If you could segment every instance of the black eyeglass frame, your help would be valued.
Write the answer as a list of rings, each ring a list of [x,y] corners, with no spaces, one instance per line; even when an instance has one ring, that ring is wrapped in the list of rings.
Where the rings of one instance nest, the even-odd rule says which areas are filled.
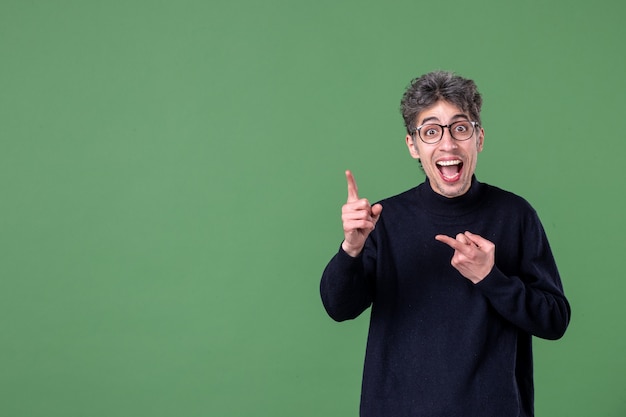
[[[421,141],[427,144],[436,144],[442,140],[445,128],[449,128],[448,129],[452,138],[457,141],[464,141],[468,140],[473,136],[477,126],[481,126],[478,122],[474,121],[464,120],[459,120],[447,125],[443,125],[436,123],[427,123],[416,127],[413,131],[414,137],[416,132],[419,137]],[[441,134],[438,140],[432,142],[428,142],[424,140],[421,136],[421,129],[425,126],[431,126],[434,125],[441,127]],[[450,128],[454,125],[461,122],[469,122],[472,126],[472,133],[465,139],[457,139],[454,135],[453,130]]]

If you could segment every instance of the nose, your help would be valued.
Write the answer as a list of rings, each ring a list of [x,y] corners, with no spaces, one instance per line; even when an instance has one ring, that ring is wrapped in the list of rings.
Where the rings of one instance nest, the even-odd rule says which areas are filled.
[[[443,134],[439,144],[441,148],[448,149],[454,149],[458,146],[457,142],[452,136],[450,132],[450,127],[448,126],[443,128]]]

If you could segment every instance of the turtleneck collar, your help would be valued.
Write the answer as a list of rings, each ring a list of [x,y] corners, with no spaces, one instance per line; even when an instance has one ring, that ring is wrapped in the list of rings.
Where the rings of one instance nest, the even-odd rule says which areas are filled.
[[[482,183],[478,182],[475,176],[473,176],[469,190],[461,196],[450,198],[440,195],[433,190],[427,177],[421,185],[417,187],[418,200],[423,205],[424,209],[433,214],[443,216],[459,216],[470,213],[479,208],[484,198],[482,198],[485,188]]]

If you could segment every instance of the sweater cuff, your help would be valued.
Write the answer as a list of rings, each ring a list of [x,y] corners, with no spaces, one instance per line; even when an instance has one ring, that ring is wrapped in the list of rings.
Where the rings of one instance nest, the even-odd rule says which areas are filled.
[[[354,257],[350,255],[343,249],[342,245],[339,246],[338,257],[343,261],[350,262],[359,261],[362,259],[363,255],[364,249],[355,257]]]
[[[504,274],[494,265],[494,266],[487,276],[482,280],[474,285],[484,293],[495,293],[500,291],[509,281],[509,277]]]

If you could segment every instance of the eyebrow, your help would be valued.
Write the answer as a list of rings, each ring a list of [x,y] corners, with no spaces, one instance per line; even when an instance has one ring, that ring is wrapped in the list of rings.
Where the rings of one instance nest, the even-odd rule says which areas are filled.
[[[454,121],[458,119],[464,119],[469,120],[469,118],[466,114],[462,113],[453,116],[450,120]],[[424,119],[420,124],[420,125],[424,125],[426,123],[430,121],[435,121],[439,122],[439,118],[435,116],[431,116]]]

